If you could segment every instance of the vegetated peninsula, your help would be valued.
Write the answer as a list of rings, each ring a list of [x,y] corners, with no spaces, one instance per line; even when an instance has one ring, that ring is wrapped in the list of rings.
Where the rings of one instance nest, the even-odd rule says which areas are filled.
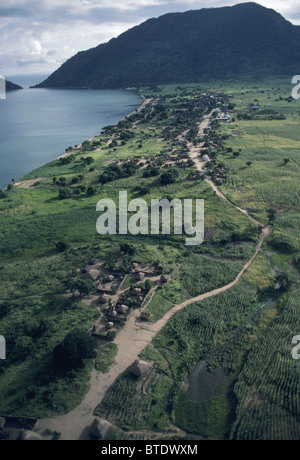
[[[300,160],[299,101],[291,96],[291,77],[254,79],[273,62],[269,72],[296,71],[297,41],[291,42],[299,31],[276,13],[253,4],[168,16],[144,24],[157,24],[164,18],[174,19],[172,30],[180,35],[178,45],[190,28],[177,18],[205,14],[207,54],[202,77],[218,59],[221,78],[207,81],[145,86],[138,90],[144,101],[140,107],[115,125],[108,125],[94,138],[66,148],[65,155],[37,169],[0,192],[0,273],[0,334],[6,343],[5,358],[0,360],[0,439],[28,439],[177,440],[185,441],[196,435],[201,439],[260,440],[299,440],[300,380],[297,339],[300,329],[299,304],[300,280],[300,207],[299,176]],[[143,199],[150,206],[152,199],[205,199],[205,232],[203,245],[187,247],[181,234],[98,234],[95,227],[99,217],[96,203],[109,197],[117,204],[119,191],[126,191],[129,200]],[[130,60],[130,47],[124,44],[125,60],[116,64],[119,55],[107,55],[115,61],[107,71],[106,84],[111,86],[113,76],[131,75],[123,63]],[[178,49],[171,47],[174,79],[183,78]],[[235,69],[242,68],[240,81],[226,80],[221,72],[230,69],[227,59]],[[96,76],[97,58],[80,66],[86,78]],[[196,47],[180,53],[181,59],[194,60]],[[209,30],[208,17],[221,11],[218,22]],[[158,31],[152,33],[159,51],[162,45]],[[69,87],[75,84],[76,68],[74,64]],[[190,68],[184,78],[193,80],[196,74]],[[158,63],[152,75],[160,76]],[[218,35],[219,41],[214,50],[212,44]],[[279,52],[279,45],[285,49],[286,54]],[[260,36],[261,44],[253,39]]]
[[[6,81],[6,91],[11,91],[23,89],[22,87],[18,85],[7,80]]]
[[[88,50],[80,52],[66,62],[38,87],[113,89],[114,88],[139,87],[149,85],[207,81],[211,79],[250,76],[255,78],[279,75],[294,75],[299,72],[300,62],[300,27],[292,24],[286,20],[278,13],[254,3],[247,3],[231,7],[213,8],[164,15],[156,19],[150,19],[104,44]]]
[[[290,79],[268,79],[263,82],[218,81],[198,84],[164,85],[139,90],[145,99],[141,107],[113,126],[107,126],[95,138],[66,149],[68,154],[39,168],[0,192],[1,231],[0,236],[0,335],[6,339],[6,360],[0,360],[0,415],[4,429],[0,429],[0,440],[19,436],[23,439],[113,439],[187,440],[192,432],[205,439],[259,440],[300,439],[299,410],[300,373],[293,338],[299,335],[300,242],[299,171],[300,157],[299,102],[291,97]],[[110,197],[117,203],[119,191],[127,191],[129,201],[139,198],[150,204],[153,198],[205,199],[205,239],[203,245],[187,247],[182,235],[109,235],[99,235],[95,229],[99,214],[96,208],[98,201]],[[15,424],[14,432],[10,428],[11,419]]]

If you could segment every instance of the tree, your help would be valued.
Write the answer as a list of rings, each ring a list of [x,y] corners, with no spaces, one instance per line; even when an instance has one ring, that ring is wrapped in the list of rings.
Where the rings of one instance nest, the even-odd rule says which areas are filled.
[[[25,336],[20,336],[16,338],[14,348],[14,357],[18,359],[22,358],[30,354],[32,350],[33,346],[33,341],[31,337]]]
[[[162,174],[160,179],[162,185],[166,185],[170,184],[175,183],[179,175],[178,171],[174,168],[173,168],[168,171]]]
[[[75,155],[71,154],[73,155],[69,155],[65,157],[63,157],[60,159],[60,163],[63,165],[65,165],[69,164],[73,161],[75,160]]]
[[[249,161],[245,164],[249,167],[253,164],[251,163],[253,162]]]
[[[102,184],[104,184],[108,182],[111,182],[118,179],[118,174],[114,171],[105,171],[99,178],[99,182]]]
[[[293,262],[298,270],[299,272],[300,270],[300,256],[298,256],[294,258]]]
[[[68,189],[61,189],[59,192],[58,199],[61,200],[67,199],[72,197],[72,194],[70,190]]]
[[[61,177],[61,178],[53,180],[53,183],[55,183],[59,186],[65,187],[67,185],[67,181],[65,177]]]
[[[276,209],[272,208],[270,208],[266,211],[269,219],[269,223],[270,223],[274,222],[277,216],[277,213]]]
[[[81,157],[81,161],[82,161],[84,165],[92,165],[90,164],[94,163],[95,159],[94,161],[93,157],[89,156],[90,157]]]
[[[123,243],[120,247],[121,252],[125,253],[123,254],[127,254],[131,256],[133,256],[134,255],[136,251],[134,247],[126,243],[124,245]]]
[[[280,288],[280,290],[284,292],[288,290],[291,285],[291,281],[287,273],[281,273],[276,276],[276,279],[275,283],[279,284]]]
[[[3,302],[5,303],[0,304],[0,319],[4,318],[10,311],[12,308],[12,306],[7,302]]]
[[[68,246],[65,242],[61,241],[59,241],[56,245],[57,250],[60,252],[64,252],[68,247]]]
[[[118,144],[117,140],[113,139],[115,140],[112,140],[109,146],[110,148],[114,148],[118,146]]]
[[[77,279],[75,280],[68,280],[66,284],[66,287],[72,292],[78,291],[81,296],[87,296],[91,294],[96,289],[94,284],[92,280],[84,279]]]
[[[149,292],[151,289],[151,283],[149,279],[147,279],[145,283],[145,289]]]
[[[89,336],[84,332],[76,330],[67,335],[63,341],[53,349],[53,356],[56,364],[60,367],[67,370],[70,369],[76,369],[82,367],[84,359],[92,359],[96,357],[96,353],[95,350],[97,346],[97,343],[95,339]]]
[[[151,188],[147,186],[143,187],[142,187],[140,191],[140,195],[143,195],[141,196],[151,193]]]
[[[159,175],[159,169],[157,168],[151,168],[150,171],[150,176],[155,177]]]
[[[93,187],[91,186],[87,188],[87,192],[86,193],[88,197],[91,197],[95,195],[96,194],[96,190],[95,187]]]
[[[133,138],[134,138],[135,134],[133,131],[122,131],[121,135],[120,136],[120,140],[125,141],[127,141]]]
[[[284,161],[284,165],[287,165],[290,161],[290,159],[289,158],[285,158]]]

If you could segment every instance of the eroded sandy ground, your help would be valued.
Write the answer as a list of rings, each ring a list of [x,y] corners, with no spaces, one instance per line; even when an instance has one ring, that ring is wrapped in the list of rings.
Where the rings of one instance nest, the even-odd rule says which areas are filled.
[[[32,187],[33,187],[36,182],[44,181],[45,180],[49,178],[47,177],[41,177],[33,179],[30,180],[15,182],[14,186],[21,188],[28,189]]]

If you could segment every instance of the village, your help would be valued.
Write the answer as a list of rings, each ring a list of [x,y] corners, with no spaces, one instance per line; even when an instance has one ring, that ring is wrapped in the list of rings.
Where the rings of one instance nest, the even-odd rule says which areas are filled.
[[[86,334],[96,339],[99,346],[114,342],[130,318],[141,327],[150,320],[147,309],[156,291],[171,282],[171,274],[161,263],[145,263],[130,257],[130,263],[124,252],[114,264],[109,264],[97,257],[92,257],[80,268],[75,269],[69,276],[69,285],[66,285],[64,297],[77,299],[84,305],[94,307],[98,313]],[[214,162],[215,152],[222,149],[222,140],[216,133],[215,129],[220,122],[231,123],[231,117],[228,113],[228,106],[224,101],[216,102],[213,96],[209,95],[210,107],[205,114],[202,107],[195,108],[199,115],[186,113],[182,124],[175,121],[184,115],[179,107],[169,126],[165,126],[159,134],[165,146],[159,154],[143,156],[134,156],[118,160],[107,166],[104,173],[113,171],[118,174],[118,168],[124,171],[133,167],[133,171],[141,169],[145,178],[157,176],[163,169],[172,171],[173,167],[188,169],[188,180],[203,180],[209,176],[225,180],[226,170]],[[137,358],[125,371],[137,381],[142,394],[146,393],[148,387],[156,376],[154,362],[144,360]],[[96,417],[89,427],[89,437],[103,440],[111,429],[115,430],[114,420],[107,421],[105,406],[99,404],[93,413]],[[39,439],[37,420],[29,424],[25,418],[21,426],[18,419],[13,421],[12,437],[22,439]],[[147,114],[155,114],[155,107],[151,102],[145,108],[146,113],[137,112],[136,116],[147,117]],[[92,288],[86,292],[76,289],[77,282],[88,282]],[[2,418],[3,429],[8,430],[10,423],[6,416]],[[118,131],[110,132],[110,140],[118,139]],[[149,436],[149,434],[131,432],[127,436]],[[157,122],[160,123],[160,115],[156,112]],[[114,147],[108,143],[104,150]],[[126,127],[135,129],[136,125]],[[142,190],[136,190],[139,196]],[[170,432],[170,438],[176,433]],[[113,131],[117,128],[112,128],[107,131]]]
[[[148,315],[143,312],[158,287],[170,282],[170,276],[163,274],[164,270],[163,266],[160,264],[153,265],[136,262],[132,262],[125,273],[121,270],[122,260],[119,260],[115,268],[111,270],[104,268],[104,263],[95,258],[90,260],[88,265],[83,268],[79,276],[83,279],[91,280],[97,285],[97,291],[87,298],[83,299],[83,304],[93,306],[100,312],[100,317],[93,323],[91,328],[88,332],[90,335],[100,340],[112,341],[129,317],[132,311],[139,309],[141,312],[140,320],[144,321],[148,320]]]

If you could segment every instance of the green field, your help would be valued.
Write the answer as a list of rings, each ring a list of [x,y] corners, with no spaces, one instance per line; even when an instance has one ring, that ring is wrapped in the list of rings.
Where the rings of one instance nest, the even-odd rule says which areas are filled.
[[[87,307],[80,296],[67,297],[65,283],[94,256],[105,262],[105,267],[113,267],[122,254],[121,245],[127,242],[133,249],[133,254],[126,257],[126,262],[161,263],[172,281],[157,290],[146,309],[150,322],[154,323],[176,304],[231,283],[254,253],[258,241],[258,231],[250,219],[236,209],[234,205],[242,207],[263,224],[270,224],[271,234],[254,263],[235,287],[217,296],[189,306],[175,314],[140,356],[154,363],[154,372],[144,392],[141,381],[125,373],[118,378],[96,411],[123,429],[163,431],[175,425],[186,431],[206,438],[229,439],[299,439],[299,367],[290,355],[292,337],[300,334],[297,308],[299,304],[300,192],[299,180],[300,164],[300,102],[290,100],[291,82],[281,80],[249,82],[245,80],[196,85],[173,85],[152,89],[143,87],[141,94],[151,97],[152,105],[102,132],[95,139],[72,151],[69,162],[55,160],[22,178],[37,183],[30,188],[10,187],[0,193],[1,232],[0,237],[0,334],[7,338],[8,359],[0,362],[0,413],[42,417],[51,414],[65,413],[78,405],[87,391],[92,367],[103,373],[108,372],[117,352],[114,344],[98,348],[95,361],[87,360],[81,368],[62,373],[57,371],[53,362],[53,350],[72,330],[88,331],[100,312],[93,307]],[[166,235],[99,235],[96,231],[98,199],[109,198],[117,201],[120,190],[128,191],[128,199],[142,198],[149,203],[152,198],[200,198],[205,200],[205,241],[201,246],[187,247],[182,236]],[[191,179],[196,167],[182,162],[188,157],[187,146],[177,137],[188,131],[194,144],[207,143],[211,159],[210,168],[213,180],[221,168],[224,172],[219,188],[232,203],[221,199],[206,181]],[[206,362],[209,372],[222,368],[227,376],[213,396],[197,403],[190,401],[184,383],[187,376],[202,359]],[[194,129],[202,114],[215,110],[217,97],[232,105],[232,123],[218,123],[200,139]],[[164,185],[161,178],[170,155],[176,155],[176,182]],[[66,243],[66,250],[60,253],[56,246],[58,242]],[[128,277],[123,288],[129,288],[134,280]],[[145,175],[147,165],[157,173]],[[118,166],[116,175],[111,174],[112,166]],[[252,110],[252,105],[260,105],[261,111]]]

